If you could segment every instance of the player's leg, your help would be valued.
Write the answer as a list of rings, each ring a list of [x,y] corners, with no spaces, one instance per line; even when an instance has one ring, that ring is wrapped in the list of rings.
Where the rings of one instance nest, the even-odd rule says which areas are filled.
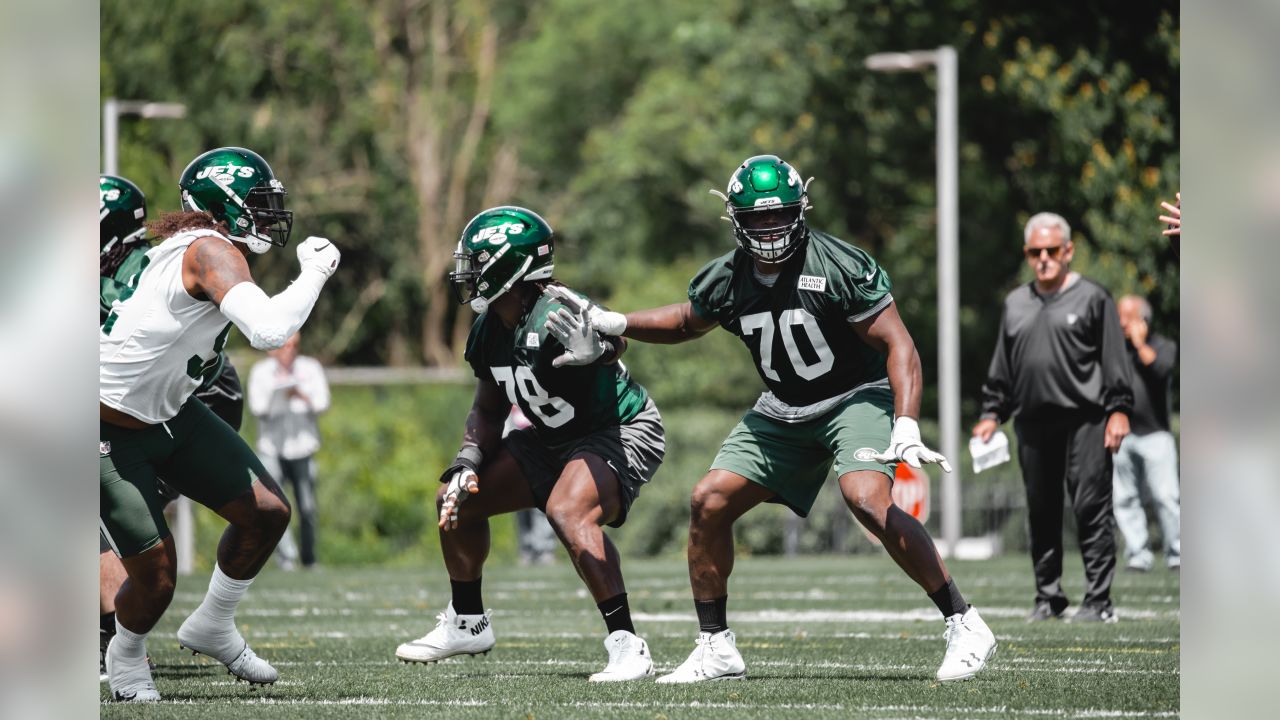
[[[736,637],[729,627],[727,615],[728,581],[734,566],[733,523],[750,509],[777,496],[775,491],[730,470],[717,468],[709,471],[695,486],[691,498],[691,514],[687,555],[690,580],[699,627],[695,648],[688,658],[672,672],[657,679],[661,684],[678,684],[724,679],[741,679],[746,677],[745,663],[736,647]]]
[[[765,501],[781,501],[802,517],[808,513],[831,467],[831,457],[809,430],[777,421],[752,411],[747,413],[725,440],[708,473],[697,484],[692,492],[688,552],[690,580],[700,627],[694,650],[687,660],[673,672],[658,679],[659,683],[687,683],[715,679],[735,679],[745,677],[745,664],[736,647],[736,639],[727,619],[728,581],[734,565],[732,525],[747,511]]]
[[[653,676],[653,665],[646,642],[636,635],[622,574],[619,553],[609,538],[603,533],[602,525],[616,521],[622,514],[624,501],[618,477],[606,461],[595,453],[579,453],[567,463],[546,502],[546,515],[602,615],[608,635],[604,643],[610,660],[604,670],[589,677],[592,682],[633,680]]]
[[[298,545],[293,540],[291,529],[286,528],[277,543],[274,553],[277,565],[285,571],[292,571],[297,568],[299,561]],[[289,477],[287,471],[287,467],[278,454],[260,454],[259,459],[267,475],[274,479],[279,486],[283,489],[287,488]]]
[[[1114,512],[1118,529],[1125,541],[1126,568],[1133,571],[1146,572],[1152,568],[1153,558],[1150,550],[1146,515],[1142,506],[1138,482],[1139,474],[1146,467],[1139,457],[1138,446],[1139,437],[1131,435],[1124,439],[1119,450],[1114,457],[1113,480],[1113,492]]]
[[[100,600],[100,681],[106,681],[105,660],[107,646],[115,633],[115,597],[127,576],[125,569],[100,531],[100,567],[99,578]]]
[[[204,600],[179,628],[177,635],[181,646],[221,661],[238,678],[254,684],[275,682],[279,673],[249,647],[234,623],[235,611],[257,574],[266,563],[289,522],[291,509],[281,489],[243,439],[227,424],[202,403],[189,400],[175,418],[166,424],[176,443],[176,450],[158,469],[167,482],[183,494],[213,510],[229,523],[218,545],[215,564]]]
[[[163,501],[156,490],[154,469],[151,458],[164,452],[165,439],[150,431],[159,429],[127,430],[101,423],[102,452],[100,458],[100,532],[114,553],[124,557],[120,565],[128,576],[119,586],[112,603],[115,613],[114,635],[109,641],[103,662],[113,697],[117,700],[147,702],[160,699],[148,666],[145,639],[171,602],[176,580],[176,558],[163,515]]]
[[[1180,569],[1180,497],[1177,448],[1172,432],[1160,431],[1143,437],[1141,446],[1145,476],[1155,504],[1163,538],[1166,565],[1172,569]]]
[[[471,495],[459,506],[457,527],[440,530],[441,549],[451,586],[451,602],[438,616],[436,626],[424,636],[397,646],[396,655],[401,661],[433,663],[455,655],[487,653],[496,644],[490,616],[485,611],[481,588],[483,567],[490,550],[490,517],[532,507],[536,504],[520,462],[515,459],[504,443],[503,449],[492,459],[485,462],[478,474],[479,491]],[[436,504],[438,514],[443,504],[447,485],[442,484],[437,494]]]
[[[941,682],[971,678],[983,668],[996,649],[995,638],[977,611],[966,602],[942,560],[933,541],[921,523],[892,501],[893,466],[882,464],[871,458],[875,448],[887,447],[890,441],[894,397],[890,390],[877,388],[862,391],[819,421],[825,443],[835,457],[841,493],[855,518],[875,536],[898,566],[920,586],[939,610],[946,625],[947,648],[936,676]]]
[[[1112,504],[1113,474],[1112,455],[1104,446],[1106,417],[1102,413],[1079,421],[1067,436],[1069,444],[1066,478],[1077,526],[1086,579],[1086,590],[1082,604],[1071,621],[1087,622],[1091,621],[1116,622],[1116,617],[1110,594],[1116,563],[1115,530]]]

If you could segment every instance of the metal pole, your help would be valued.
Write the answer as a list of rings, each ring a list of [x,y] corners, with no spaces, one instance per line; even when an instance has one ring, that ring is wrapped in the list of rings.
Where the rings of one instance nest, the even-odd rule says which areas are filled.
[[[938,227],[937,233],[938,263],[939,418],[942,452],[952,463],[953,473],[943,473],[941,531],[949,555],[955,555],[961,535],[961,476],[964,465],[961,458],[960,421],[959,275],[958,270],[958,133],[957,110],[957,60],[954,47],[944,46],[937,49],[935,57],[938,78],[936,131]]]
[[[118,102],[116,98],[109,97],[104,101],[102,125],[103,165],[102,171],[106,174],[118,175],[117,156],[118,124],[119,116]]]
[[[176,545],[177,565],[177,574],[182,575],[190,575],[194,568],[195,546],[195,536],[193,506],[191,499],[181,495],[175,502],[174,540]]]

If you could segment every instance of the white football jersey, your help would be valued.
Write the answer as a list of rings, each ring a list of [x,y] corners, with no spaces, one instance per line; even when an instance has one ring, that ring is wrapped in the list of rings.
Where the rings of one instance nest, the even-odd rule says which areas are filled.
[[[100,330],[100,402],[147,423],[160,423],[175,417],[182,406],[217,364],[217,357],[225,345],[231,324],[213,302],[192,298],[183,286],[182,261],[187,247],[200,237],[211,236],[232,242],[216,231],[201,229],[176,234],[148,251],[146,264],[137,282],[136,290],[128,299],[117,303]]]

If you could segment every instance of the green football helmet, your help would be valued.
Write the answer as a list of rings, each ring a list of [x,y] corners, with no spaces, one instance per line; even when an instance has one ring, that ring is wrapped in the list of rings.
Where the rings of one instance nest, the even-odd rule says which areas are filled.
[[[292,212],[284,209],[285,189],[262,157],[251,150],[237,147],[224,147],[208,151],[191,161],[180,177],[181,200],[184,210],[205,211],[228,226],[231,238],[245,243],[253,253],[261,254],[273,246],[282,247],[287,244],[292,224]]]
[[[146,199],[141,190],[132,182],[122,177],[111,175],[100,175],[100,255],[104,255],[113,248],[140,240],[145,235]]]
[[[758,155],[745,160],[728,181],[727,194],[714,190],[710,192],[723,198],[738,246],[753,256],[769,263],[782,262],[802,247],[809,234],[804,221],[804,212],[811,207],[807,194],[808,181],[803,181],[796,169],[775,155]]]
[[[548,223],[534,211],[514,206],[502,206],[483,211],[473,218],[464,229],[454,254],[456,266],[449,279],[459,303],[469,304],[476,313],[484,313],[492,302],[519,282],[548,279],[553,275],[554,232]]]

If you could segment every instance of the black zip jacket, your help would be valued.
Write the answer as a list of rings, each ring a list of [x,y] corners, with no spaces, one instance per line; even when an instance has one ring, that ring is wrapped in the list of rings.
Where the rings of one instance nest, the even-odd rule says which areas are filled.
[[[1077,410],[1131,413],[1133,405],[1132,368],[1114,301],[1107,290],[1092,280],[1081,276],[1053,296],[1040,296],[1032,282],[1014,289],[1005,300],[998,339],[982,394],[982,417],[991,417],[1002,423],[1015,414],[1026,420]]]

